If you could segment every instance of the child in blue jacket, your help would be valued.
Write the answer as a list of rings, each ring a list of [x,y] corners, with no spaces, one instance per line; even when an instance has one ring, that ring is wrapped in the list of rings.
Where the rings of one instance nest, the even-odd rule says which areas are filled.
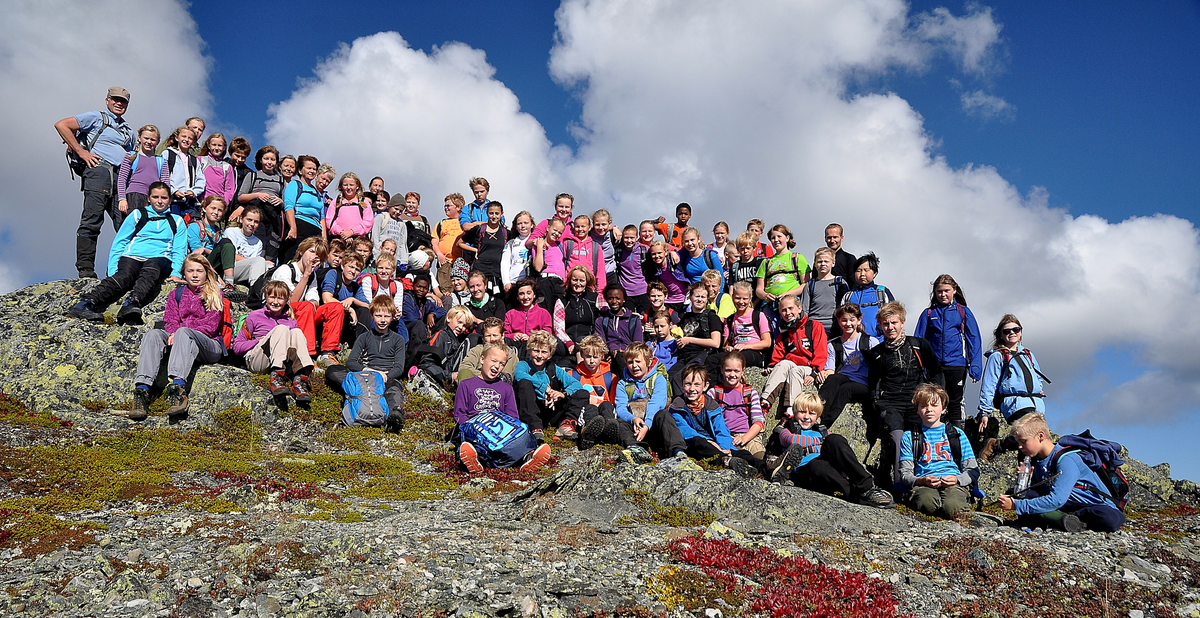
[[[874,283],[879,270],[879,261],[874,253],[867,253],[856,260],[854,274],[854,280],[851,284],[851,290],[841,299],[841,304],[853,303],[859,306],[862,313],[862,325],[867,335],[877,338],[882,339],[882,332],[878,326],[877,315],[880,308],[890,302],[894,302],[894,296],[885,286]]]
[[[686,445],[671,414],[666,411],[670,387],[666,372],[660,368],[650,348],[643,342],[634,342],[627,347],[624,354],[625,369],[622,379],[614,385],[614,419],[599,415],[588,418],[588,424],[603,421],[605,425],[601,432],[600,443],[615,443],[625,447],[622,456],[631,463],[648,463],[653,461],[652,450],[661,457],[686,457]]]
[[[968,376],[977,383],[982,375],[982,360],[980,331],[974,315],[966,305],[965,297],[955,280],[949,274],[943,274],[935,279],[929,308],[922,312],[917,323],[914,336],[924,338],[932,345],[935,355],[941,361],[946,390],[950,398],[947,408],[947,421],[960,429],[964,427],[964,399],[965,381]]]
[[[986,461],[996,454],[1017,449],[1015,437],[1011,435],[998,441],[998,425],[991,419],[993,410],[997,408],[1010,426],[1028,413],[1045,413],[1044,384],[1049,382],[1042,373],[1035,357],[1022,343],[1023,328],[1015,315],[1007,314],[1002,317],[994,331],[993,349],[986,353],[982,377],[977,417],[966,425],[974,448],[980,448],[980,458]]]
[[[584,408],[589,402],[589,392],[564,368],[548,362],[556,347],[555,337],[545,330],[536,330],[531,334],[526,346],[529,359],[518,362],[514,375],[514,387],[521,420],[526,423],[539,443],[544,443],[544,428],[549,425],[558,426],[570,423],[569,428],[575,432],[570,438],[577,437],[577,427]]]
[[[1059,454],[1064,448],[1052,440],[1044,415],[1036,412],[1024,416],[1014,424],[1012,431],[1023,454],[1032,457],[1034,466],[1031,485],[1054,477],[1048,484],[1030,489],[1034,497],[1019,498],[1009,495],[1000,495],[999,504],[1006,510],[1015,510],[1018,515],[1017,525],[1031,527],[1053,527],[1070,532],[1075,532],[1085,529],[1102,532],[1115,532],[1125,523],[1125,515],[1116,507],[1096,472],[1087,466],[1077,452],[1069,451],[1064,454]]]
[[[104,320],[103,311],[126,292],[130,292],[117,316],[118,324],[142,324],[141,308],[156,297],[164,280],[170,277],[173,281],[181,282],[180,274],[187,247],[187,233],[182,217],[170,213],[170,200],[169,187],[163,182],[153,182],[149,188],[149,207],[131,212],[125,219],[111,247],[108,268],[109,275],[72,307],[68,313],[73,317],[99,322]]]
[[[674,399],[669,409],[681,436],[687,445],[686,452],[691,457],[700,459],[719,458],[720,463],[742,476],[751,478],[764,475],[767,471],[763,462],[748,451],[735,447],[730,433],[724,421],[724,410],[719,401],[704,394],[710,386],[707,372],[701,364],[693,363],[684,368],[681,375],[682,385],[682,395]]]

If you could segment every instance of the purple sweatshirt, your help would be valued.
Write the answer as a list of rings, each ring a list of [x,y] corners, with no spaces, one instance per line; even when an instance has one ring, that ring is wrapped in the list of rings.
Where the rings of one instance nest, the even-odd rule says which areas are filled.
[[[139,193],[148,195],[149,185],[159,180],[170,186],[170,172],[164,160],[159,170],[159,157],[145,155],[139,152],[137,156],[137,165],[135,170],[129,158],[124,159],[118,172],[118,200],[125,200],[128,192]]]
[[[644,341],[644,330],[641,316],[633,314],[628,307],[622,307],[621,312],[614,315],[610,309],[601,310],[601,318],[596,327],[596,334],[603,339],[611,352],[623,351],[631,343]]]
[[[290,329],[298,327],[295,320],[288,317],[286,311],[278,315],[270,313],[267,308],[263,307],[250,313],[243,322],[243,326],[234,334],[233,343],[233,352],[238,355],[244,355],[251,349],[276,326],[283,325]]]
[[[459,385],[454,399],[455,403],[453,415],[457,424],[461,425],[480,413],[489,411],[508,415],[519,422],[519,415],[514,392],[511,385],[499,379],[493,382],[488,382],[480,375],[463,380]]]
[[[174,334],[179,328],[184,327],[190,328],[212,338],[217,339],[222,317],[222,308],[212,312],[205,308],[200,292],[192,290],[190,286],[182,286],[183,291],[178,302],[175,301],[176,294],[173,290],[168,296],[164,312],[164,330],[169,334]]]

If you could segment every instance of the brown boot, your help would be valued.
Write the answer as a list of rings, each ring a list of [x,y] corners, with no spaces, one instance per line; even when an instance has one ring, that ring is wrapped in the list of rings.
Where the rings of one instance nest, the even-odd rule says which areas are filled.
[[[990,461],[994,455],[998,455],[1003,451],[999,447],[999,440],[996,438],[989,438],[979,455],[979,459],[983,461]]]

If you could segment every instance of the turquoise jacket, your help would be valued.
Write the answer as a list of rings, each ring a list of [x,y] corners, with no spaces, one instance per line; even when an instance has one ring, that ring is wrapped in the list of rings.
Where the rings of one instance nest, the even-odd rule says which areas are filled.
[[[182,217],[172,214],[167,209],[160,213],[149,207],[132,211],[124,220],[111,247],[108,266],[108,276],[115,275],[120,257],[145,258],[169,258],[172,265],[171,276],[180,276],[182,264],[187,252],[187,231]],[[135,236],[134,232],[138,222],[148,213],[152,213],[149,220]],[[174,220],[176,229],[173,234],[168,217]]]

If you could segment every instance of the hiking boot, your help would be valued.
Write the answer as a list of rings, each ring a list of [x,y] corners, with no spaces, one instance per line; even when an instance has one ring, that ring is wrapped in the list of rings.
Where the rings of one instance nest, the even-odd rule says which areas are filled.
[[[116,317],[118,325],[140,325],[144,323],[141,309],[136,298],[130,297],[127,299],[118,312]]]
[[[601,441],[609,422],[602,416],[597,415],[588,420],[579,434],[578,441],[578,449],[582,451],[590,448]],[[558,429],[561,433],[562,428]]]
[[[786,480],[790,480],[791,474],[799,467],[801,462],[807,453],[805,449],[801,444],[797,443],[790,446],[784,455],[779,458],[776,463],[776,467],[771,471],[770,482],[781,483]]]
[[[91,300],[83,299],[77,303],[68,311],[68,315],[75,318],[95,322],[104,322],[104,317],[103,313],[95,311]]]
[[[730,456],[729,460],[726,464],[726,468],[732,471],[742,478],[751,479],[761,476],[757,468],[749,462],[739,457]]]
[[[861,495],[858,499],[858,504],[883,509],[889,509],[894,507],[894,501],[891,494],[877,487],[873,487]]]
[[[543,429],[534,429],[531,433],[539,445],[545,444],[544,432]]]
[[[135,387],[133,395],[133,402],[131,408],[128,413],[127,418],[132,421],[143,421],[149,416],[150,398],[150,394],[148,390]]]
[[[167,416],[174,416],[184,414],[188,411],[189,404],[187,394],[182,386],[174,383],[167,386],[165,393],[165,397],[167,405]]]
[[[579,434],[578,425],[576,421],[569,419],[565,419],[557,429],[555,436],[556,439],[561,439],[574,440],[578,438]]]
[[[279,397],[288,394],[290,391],[289,384],[283,369],[274,371],[270,374],[269,385],[270,390],[273,397]]]
[[[484,468],[479,461],[477,452],[473,445],[464,441],[458,448],[458,457],[470,474],[478,474],[482,472]]]
[[[308,403],[312,400],[309,377],[305,375],[297,375],[292,379],[291,390],[297,403]]]
[[[1074,514],[1068,513],[1062,517],[1061,523],[1063,530],[1069,533],[1075,533],[1083,531],[1086,528],[1082,521]]]
[[[652,463],[653,459],[652,454],[643,447],[637,444],[634,444],[623,450],[621,454],[627,462],[637,465]]]
[[[979,455],[979,459],[983,461],[990,461],[993,456],[999,454],[999,440],[996,438],[989,438]]]
[[[334,365],[339,363],[336,353],[331,351],[326,351],[321,353],[316,360],[317,363],[321,363],[327,366]]]
[[[231,285],[226,284],[222,289],[222,294],[224,298],[232,303],[245,303],[248,299],[248,294]]]
[[[545,444],[541,444],[538,448],[526,455],[524,463],[519,467],[520,471],[527,472],[535,471],[542,467],[551,457],[551,449],[549,445]]]
[[[603,418],[604,422],[604,427],[596,443],[603,444],[619,444],[620,440],[620,422],[616,419]]]

